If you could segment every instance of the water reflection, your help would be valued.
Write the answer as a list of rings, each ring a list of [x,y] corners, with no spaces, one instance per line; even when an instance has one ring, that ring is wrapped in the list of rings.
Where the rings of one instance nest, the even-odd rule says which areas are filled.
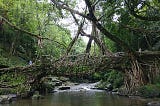
[[[110,95],[103,91],[80,91],[78,92],[66,91],[64,92],[56,92],[56,93],[45,96],[45,99],[39,100],[30,100],[32,99],[24,100],[19,100],[10,104],[6,104],[0,105],[1,106],[145,106],[145,105],[142,101],[135,99],[130,99],[125,97],[114,95]]]

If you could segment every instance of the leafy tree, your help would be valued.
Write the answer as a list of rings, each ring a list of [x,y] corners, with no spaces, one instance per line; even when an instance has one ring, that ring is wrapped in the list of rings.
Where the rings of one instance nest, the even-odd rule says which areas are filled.
[[[52,4],[48,3],[48,1],[47,0],[42,2],[40,2],[32,0],[2,0],[0,3],[0,15],[8,21],[1,24],[1,29],[0,33],[1,39],[0,39],[2,43],[1,44],[3,48],[5,51],[9,51],[10,55],[14,55],[22,58],[28,61],[28,60],[33,59],[43,54],[43,55],[47,55],[49,54],[57,57],[61,56],[61,53],[64,53],[66,46],[69,44],[70,40],[70,35],[69,31],[63,28],[57,24],[57,22],[61,16],[62,15],[62,11],[56,8],[53,8]],[[42,38],[47,38],[46,40],[40,39]],[[9,24],[5,23],[9,22]],[[19,29],[21,30],[16,30]]]

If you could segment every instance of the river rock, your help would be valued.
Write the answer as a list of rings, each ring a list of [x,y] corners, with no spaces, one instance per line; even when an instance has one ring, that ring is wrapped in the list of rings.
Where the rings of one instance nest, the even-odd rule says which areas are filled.
[[[58,77],[44,77],[41,81],[43,84],[45,88],[52,89],[56,86],[61,86],[62,85],[62,81],[58,80]]]
[[[40,95],[33,95],[32,98],[33,99],[37,100],[40,99],[44,99],[44,96]]]
[[[70,86],[61,86],[57,89],[60,90],[66,90],[70,89]]]
[[[12,97],[8,95],[1,95],[0,98],[0,104],[5,104],[13,102],[12,101]]]
[[[59,77],[59,80],[63,82],[65,82],[69,81],[69,78],[65,77]]]
[[[107,84],[105,90],[110,91],[112,91],[113,87],[112,84],[108,84],[108,86]]]
[[[153,101],[151,102],[150,102],[146,105],[149,106],[160,106],[160,101]]]
[[[119,88],[116,88],[111,91],[113,92],[118,92]]]
[[[56,86],[61,86],[62,85],[62,81],[57,78],[59,77],[47,77],[47,80],[51,82],[49,83],[51,83]]]
[[[38,91],[35,91],[35,92],[32,97],[32,99],[38,100],[39,99],[44,99],[44,96],[40,95]]]

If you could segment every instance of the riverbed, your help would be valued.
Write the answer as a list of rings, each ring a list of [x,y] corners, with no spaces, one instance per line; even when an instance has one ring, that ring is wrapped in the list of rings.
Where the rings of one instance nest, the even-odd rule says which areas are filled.
[[[0,106],[146,106],[146,101],[142,99],[132,98],[130,98],[122,96],[114,95],[103,90],[99,90],[93,89],[97,83],[89,84],[83,83],[85,84],[82,84],[71,86],[71,88],[67,90],[57,90],[56,92],[44,95],[44,99],[36,100],[34,100],[30,98],[26,99],[22,99],[15,101],[9,104],[0,104]]]
[[[7,104],[0,104],[0,106],[145,106],[145,102],[144,102],[141,100],[136,99],[115,95],[109,94],[105,91],[96,90],[80,91],[75,91],[65,90],[67,91],[62,91],[53,93],[51,94],[45,95],[45,98],[40,100],[24,99],[11,102],[13,103]]]

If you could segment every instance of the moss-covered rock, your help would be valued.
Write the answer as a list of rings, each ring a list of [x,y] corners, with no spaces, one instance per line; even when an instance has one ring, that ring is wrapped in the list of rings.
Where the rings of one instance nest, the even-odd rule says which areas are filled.
[[[48,77],[45,77],[41,79],[42,89],[48,90],[46,91],[48,92],[52,92],[53,89],[54,91],[55,86],[61,86],[62,85],[62,81],[59,80],[58,77],[46,76]]]
[[[160,106],[160,101],[153,101],[148,103],[147,102],[147,106]]]
[[[60,81],[65,82],[69,81],[70,79],[66,77],[61,76],[61,77],[58,78]]]
[[[40,95],[39,92],[40,91],[35,91],[35,92],[32,97],[32,99],[38,100],[39,99],[44,99],[44,96]]]
[[[0,104],[4,104],[12,102],[12,97],[11,97],[8,95],[1,95],[0,98]]]
[[[4,95],[11,94],[15,93],[15,90],[12,88],[0,88],[0,95]]]

